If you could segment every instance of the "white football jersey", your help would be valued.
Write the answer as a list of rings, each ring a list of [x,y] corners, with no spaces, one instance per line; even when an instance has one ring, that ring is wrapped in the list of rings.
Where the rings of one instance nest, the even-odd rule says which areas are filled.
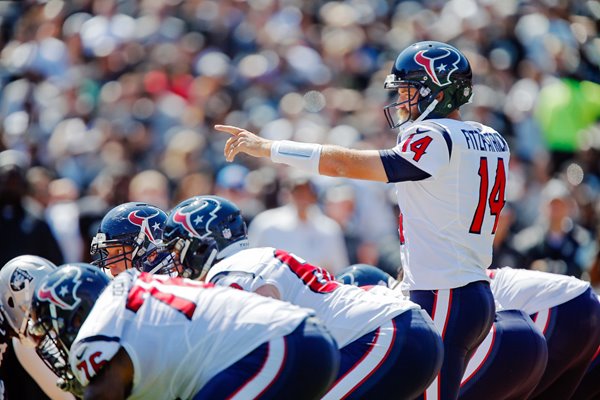
[[[192,397],[215,375],[245,356],[264,342],[289,334],[309,315],[315,314],[311,311],[268,298],[231,289],[218,287],[180,278],[154,275],[129,270],[115,278],[100,296],[80,330],[70,351],[70,365],[78,380],[84,385],[99,371],[101,366],[109,360],[123,347],[131,359],[134,369],[134,381],[130,399],[187,399]]]
[[[242,250],[218,263],[211,268],[206,278],[209,282],[253,292],[267,284],[275,286],[279,292],[281,300],[314,310],[318,318],[325,324],[340,348],[378,327],[385,322],[407,310],[421,308],[411,301],[373,294],[355,286],[338,283],[326,270],[310,264],[293,254],[267,247]]]
[[[488,280],[484,270],[491,264],[493,240],[500,212],[505,203],[505,190],[509,164],[509,147],[500,134],[491,128],[475,122],[466,122],[450,119],[436,119],[411,124],[403,128],[399,135],[398,143],[384,164],[390,180],[395,182],[400,213],[401,260],[405,272],[401,290],[428,290],[457,288],[478,280]]]
[[[487,271],[491,279],[491,290],[498,304],[505,310],[520,310],[530,315],[559,305],[571,300],[585,292],[591,286],[588,282],[569,276],[523,269],[515,269],[508,267]]]

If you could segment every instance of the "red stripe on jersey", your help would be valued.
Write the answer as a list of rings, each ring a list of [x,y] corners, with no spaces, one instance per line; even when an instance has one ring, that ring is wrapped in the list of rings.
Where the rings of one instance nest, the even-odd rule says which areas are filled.
[[[399,229],[398,227],[400,242],[401,245],[405,243],[405,240],[403,226],[403,216],[402,212],[400,212],[398,218],[398,223]]]
[[[196,282],[187,279],[179,278],[173,278],[165,276],[152,275],[147,273],[142,273],[137,279],[152,286],[146,288],[136,283],[130,290],[128,295],[126,307],[136,314],[144,303],[147,294],[162,302],[172,307],[183,314],[189,319],[191,319],[196,309],[196,303],[171,293],[161,291],[155,284],[160,284],[168,286],[190,287],[203,288],[212,288],[215,284]]]
[[[289,267],[291,271],[303,281],[305,285],[309,287],[313,291],[319,293],[329,293],[343,285],[336,281],[332,275],[329,272],[322,268],[314,266],[302,260],[300,260],[293,255],[282,250],[276,250],[274,255],[278,259],[285,265]]]

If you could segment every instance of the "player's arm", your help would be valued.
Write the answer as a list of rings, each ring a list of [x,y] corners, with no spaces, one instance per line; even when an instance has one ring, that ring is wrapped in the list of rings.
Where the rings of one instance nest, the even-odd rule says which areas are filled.
[[[321,154],[319,166],[319,174],[324,175],[338,177],[343,177],[374,181],[387,182],[389,181],[384,168],[379,151],[375,150],[361,150],[349,149],[338,146],[328,145],[324,145]]]
[[[85,400],[117,400],[125,399],[130,395],[133,383],[133,379],[134,373],[132,361],[126,351],[121,347],[115,356],[100,370],[99,374],[93,378],[85,389],[84,396]]]
[[[240,271],[222,271],[209,278],[209,282],[218,286],[223,286],[256,293],[263,296],[281,300],[282,296],[278,288],[272,284],[266,283],[263,277],[250,272]]]
[[[255,293],[266,297],[270,297],[279,300],[281,300],[281,295],[279,291],[276,286],[270,284],[266,284],[259,287],[255,290]]]
[[[306,171],[329,176],[350,178],[384,182],[389,181],[381,159],[380,152],[376,150],[361,150],[349,149],[338,146],[303,143],[288,141],[273,141],[262,138],[244,129],[231,126],[216,125],[215,129],[232,135],[228,140],[225,146],[224,153],[227,160],[231,162],[237,154],[244,153],[256,157],[269,158],[273,161],[283,163]]]
[[[23,367],[36,382],[48,397],[49,397],[53,400],[73,400],[74,396],[70,393],[63,391],[57,387],[56,382],[57,378],[56,376],[36,353],[35,347],[24,345],[17,339],[14,337],[12,341],[15,354],[17,358]]]

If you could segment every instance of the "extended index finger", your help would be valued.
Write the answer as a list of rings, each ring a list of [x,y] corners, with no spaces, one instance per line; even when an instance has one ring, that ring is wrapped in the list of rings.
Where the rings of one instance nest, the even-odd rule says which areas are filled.
[[[214,129],[218,130],[219,131],[228,133],[232,135],[237,135],[245,130],[241,128],[233,126],[225,125],[214,125]]]

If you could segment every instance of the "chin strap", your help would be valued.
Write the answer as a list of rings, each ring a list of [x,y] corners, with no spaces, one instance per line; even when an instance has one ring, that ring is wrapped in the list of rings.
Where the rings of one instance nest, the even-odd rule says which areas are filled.
[[[435,98],[432,102],[424,111],[419,117],[414,120],[414,122],[419,122],[423,120],[434,110],[438,103],[438,100],[436,99]]]
[[[200,274],[196,279],[200,280],[204,280],[205,277],[212,266],[215,259],[217,255],[218,251],[216,248],[213,248],[210,254],[202,267]]]
[[[161,273],[163,269],[167,270],[166,268],[173,266],[175,262],[177,256],[175,252],[170,252],[169,254],[165,256],[149,271],[148,271],[150,274]]]

